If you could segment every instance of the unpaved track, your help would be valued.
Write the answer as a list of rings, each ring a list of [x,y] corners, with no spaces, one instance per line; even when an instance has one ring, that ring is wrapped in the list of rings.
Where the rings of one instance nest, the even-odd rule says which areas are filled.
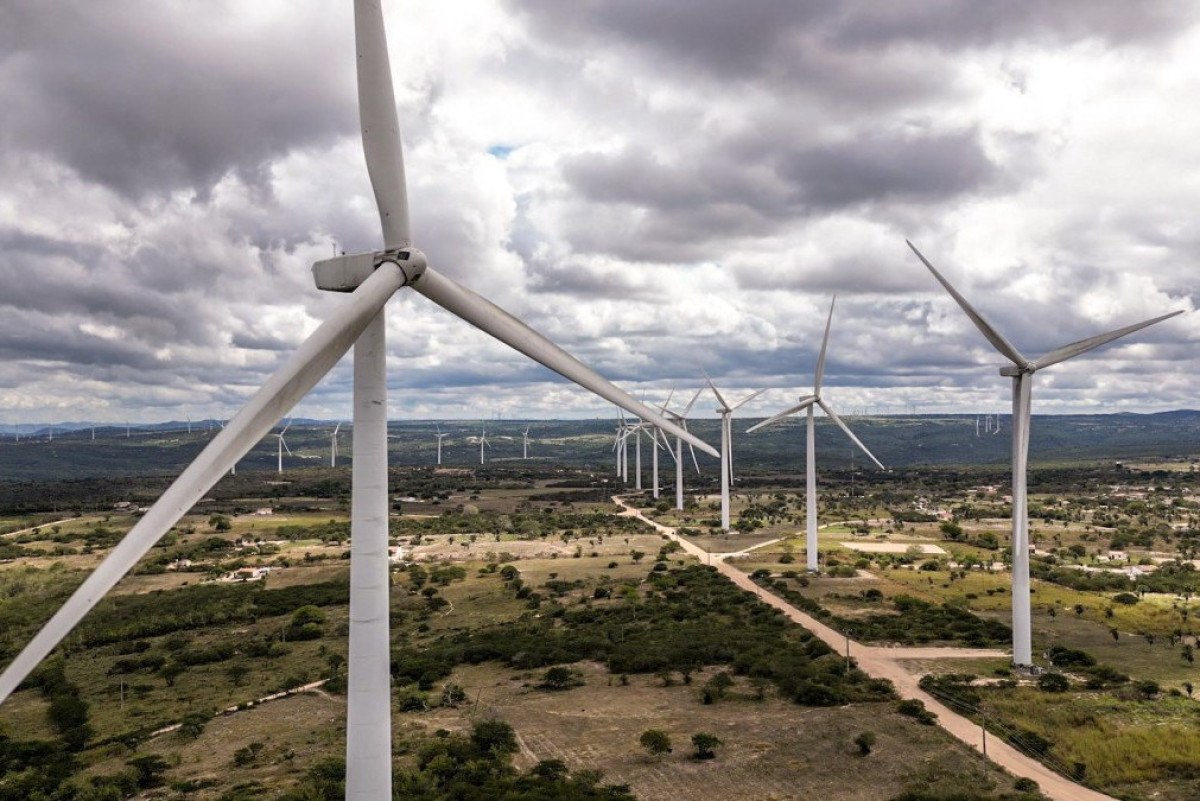
[[[918,686],[919,677],[908,672],[897,660],[905,659],[984,658],[1009,656],[1008,652],[988,649],[926,648],[886,648],[866,646],[856,642],[759,587],[744,572],[725,562],[722,555],[711,554],[676,534],[675,530],[649,519],[617,495],[611,499],[623,509],[622,515],[636,517],[681,545],[684,550],[704,563],[710,563],[738,586],[757,594],[762,601],[780,610],[792,620],[818,636],[838,653],[847,653],[856,660],[859,668],[872,677],[891,680],[900,698],[921,700],[928,709],[936,714],[938,725],[953,736],[977,751],[982,751],[982,735],[978,725],[946,707]],[[1117,801],[1111,797],[1070,781],[992,735],[987,741],[987,755],[990,760],[1015,775],[1030,778],[1037,782],[1042,793],[1055,801]]]

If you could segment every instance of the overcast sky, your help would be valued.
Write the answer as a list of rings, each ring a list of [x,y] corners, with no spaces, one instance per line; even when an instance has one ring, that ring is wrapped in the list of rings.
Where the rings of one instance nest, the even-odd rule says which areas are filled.
[[[826,397],[843,409],[997,412],[1010,402],[996,355],[903,243],[907,236],[1028,355],[1170,310],[1196,308],[1200,237],[1200,20],[1194,3],[1115,0],[671,0],[385,0],[416,242],[437,268],[498,302],[623,386],[658,401],[670,387],[695,388],[702,369],[732,393],[771,387],[745,414],[770,414],[808,387],[830,301],[837,293]],[[229,416],[344,297],[315,290],[309,265],[334,251],[377,249],[380,231],[357,136],[351,3],[310,0],[213,2],[0,0],[0,424],[87,419],[118,422]],[[408,291],[388,304],[391,417],[591,416],[612,410]],[[1188,313],[1105,350],[1037,374],[1037,413],[1198,408],[1200,316]],[[303,416],[350,416],[349,357],[297,409]]]

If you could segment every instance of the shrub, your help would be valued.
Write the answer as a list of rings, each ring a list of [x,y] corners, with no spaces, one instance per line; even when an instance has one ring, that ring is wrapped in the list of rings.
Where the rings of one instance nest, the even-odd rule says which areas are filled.
[[[1039,689],[1045,692],[1056,693],[1065,692],[1070,689],[1070,682],[1065,676],[1059,673],[1050,672],[1044,674],[1039,677],[1037,682]]]
[[[669,735],[665,731],[654,729],[644,731],[640,736],[639,741],[640,745],[651,755],[657,757],[672,751]]]
[[[696,733],[691,739],[693,745],[695,749],[695,758],[699,760],[705,760],[715,758],[715,748],[722,745],[722,741],[714,735],[707,733]]]
[[[876,742],[876,735],[872,732],[866,731],[859,734],[855,737],[853,742],[858,748],[861,755],[865,756],[870,754],[873,746]]]

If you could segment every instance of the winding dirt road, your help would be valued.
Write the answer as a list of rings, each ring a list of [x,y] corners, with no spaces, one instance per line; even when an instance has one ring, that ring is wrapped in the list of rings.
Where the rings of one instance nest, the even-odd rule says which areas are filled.
[[[780,610],[790,619],[818,636],[838,653],[847,653],[856,660],[859,668],[872,677],[890,680],[900,698],[921,700],[937,717],[937,725],[976,751],[983,752],[983,736],[978,725],[948,708],[918,686],[919,677],[912,674],[898,662],[903,659],[988,658],[1010,656],[1007,651],[987,649],[933,648],[889,648],[866,646],[856,642],[759,587],[743,572],[725,561],[726,554],[709,553],[677,534],[675,530],[649,519],[619,496],[613,496],[611,500],[623,509],[622,515],[636,517],[679,544],[684,551],[711,565],[741,588],[757,594],[762,601]],[[1019,751],[993,735],[986,741],[986,755],[991,761],[1015,775],[1030,778],[1037,782],[1042,793],[1055,801],[1117,801],[1111,797],[1073,782]]]

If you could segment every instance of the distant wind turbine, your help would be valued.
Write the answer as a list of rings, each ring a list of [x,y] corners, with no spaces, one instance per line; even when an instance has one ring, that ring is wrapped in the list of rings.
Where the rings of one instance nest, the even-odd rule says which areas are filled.
[[[442,439],[449,435],[440,431],[440,424],[435,424],[437,431],[437,465],[442,465]]]
[[[675,448],[667,448],[671,453],[676,465],[676,510],[684,510],[684,496],[682,439],[675,437]],[[695,391],[695,393],[682,412],[677,413],[669,409],[671,394],[660,408],[664,415],[675,421],[682,429],[687,430],[687,416],[703,391],[703,387]],[[700,470],[694,452],[689,442],[688,446],[696,472],[699,474]],[[668,440],[664,431],[664,441]]]
[[[338,453],[338,443],[337,438],[340,428],[341,422],[338,422],[333,431],[331,437],[331,467],[336,467],[336,460]]]
[[[480,463],[482,466],[485,462],[485,447],[491,447],[486,435],[486,427],[484,427],[481,432],[481,436],[479,440],[480,452]]]
[[[277,463],[278,473],[282,474],[283,463],[282,459],[285,449],[290,457],[292,454],[285,441],[284,435],[290,426],[291,421],[288,420],[282,430],[278,433],[274,435],[277,439],[277,451],[278,459]]]
[[[819,406],[826,414],[881,470],[885,468],[823,399],[821,395],[827,351],[836,295],[831,304],[823,339],[814,374],[814,388],[810,396],[802,397],[797,405],[783,411],[748,429],[747,433],[751,433],[793,414],[807,409],[806,451],[806,543],[807,569],[812,572],[819,570],[818,561],[817,510],[815,440],[815,406]]]
[[[527,426],[523,434],[523,459],[526,460],[528,459],[528,451],[530,426]]]
[[[716,410],[721,420],[721,446],[720,450],[721,476],[721,528],[727,533],[730,529],[730,486],[732,482],[732,413],[765,391],[765,389],[759,389],[731,405],[726,401],[708,376],[705,374],[705,379],[720,405]]]
[[[1177,311],[1059,347],[1032,361],[1025,357],[986,320],[934,267],[912,243],[907,244],[995,349],[1013,364],[1000,368],[1000,375],[1012,378],[1013,419],[1012,496],[1012,557],[1013,663],[1021,667],[1032,667],[1032,648],[1027,501],[1027,469],[1029,438],[1032,377],[1036,371],[1078,356],[1113,341],[1182,313]]]

